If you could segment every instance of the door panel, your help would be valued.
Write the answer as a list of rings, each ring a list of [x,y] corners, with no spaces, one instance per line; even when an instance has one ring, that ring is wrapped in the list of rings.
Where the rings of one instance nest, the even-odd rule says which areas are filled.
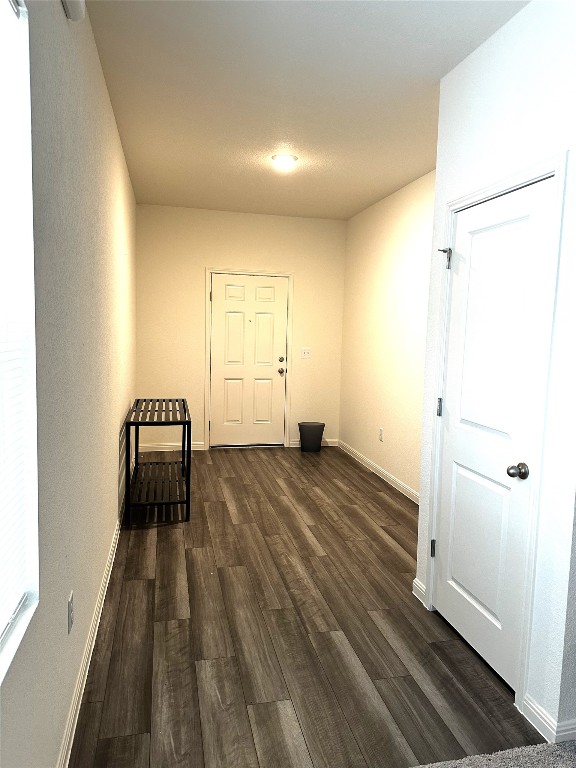
[[[275,296],[275,288],[272,286],[266,285],[268,286],[256,286],[256,301],[261,302],[274,302],[276,297]]]
[[[233,283],[227,283],[225,286],[225,297],[227,301],[245,301],[245,287],[242,285],[237,285]]]
[[[507,532],[509,489],[467,468],[454,465],[452,504],[452,520],[449,556],[447,565],[448,579],[461,594],[494,621],[500,622],[501,608],[499,601]],[[478,558],[478,552],[486,553],[486,558]]]
[[[285,392],[285,377],[277,371],[286,364],[278,362],[280,357],[286,358],[288,278],[252,275],[214,274],[212,278],[212,321],[210,389],[210,445],[284,444]]]
[[[244,339],[245,317],[244,313],[234,312],[226,312],[225,317],[225,363],[228,365],[242,365],[244,361]]]
[[[226,424],[243,424],[243,380],[239,379],[224,379],[224,413],[223,422]]]
[[[274,348],[274,316],[269,313],[264,313],[258,312],[255,316],[255,365],[266,365],[270,366],[273,364]]]
[[[455,214],[441,444],[440,493],[436,554],[435,606],[512,687],[516,687],[523,609],[522,598],[526,576],[529,526],[537,493],[558,256],[549,245],[556,242],[551,214],[554,191],[554,179],[547,179]],[[507,476],[507,467],[525,461],[531,469],[526,480]]]
[[[522,295],[523,269],[520,257],[527,252],[526,241],[531,223],[527,217],[520,221],[502,223],[470,234],[470,265],[465,326],[462,380],[461,417],[471,423],[509,433],[507,426],[511,413],[509,406],[516,382],[513,374],[526,352],[521,340],[516,339],[517,320],[523,317]],[[499,372],[493,376],[485,375],[488,370]],[[474,211],[473,217],[478,219],[479,211]],[[497,208],[503,207],[500,201]]]
[[[272,419],[273,389],[273,383],[272,379],[256,379],[254,383],[254,423],[267,424],[271,423]]]

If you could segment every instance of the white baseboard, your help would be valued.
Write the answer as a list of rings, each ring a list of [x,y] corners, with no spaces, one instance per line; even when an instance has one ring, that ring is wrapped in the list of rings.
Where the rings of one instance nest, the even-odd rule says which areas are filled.
[[[413,581],[413,587],[412,592],[419,601],[428,609],[428,602],[426,594],[426,587],[419,579],[415,578]]]
[[[141,443],[139,445],[140,452],[163,451],[182,451],[182,446],[181,442],[161,443]],[[204,442],[192,442],[192,451],[201,450],[205,450]]]
[[[517,707],[524,716],[549,743],[558,743],[576,739],[576,719],[572,719],[567,721],[558,722],[527,693],[522,702],[516,704]]]
[[[61,746],[56,768],[67,768],[68,764],[85,686],[104,601],[116,552],[120,530],[120,519],[116,526],[97,600],[74,693]]]
[[[181,443],[140,443],[139,448],[141,452],[162,451],[181,451]],[[339,439],[322,439],[322,446],[333,447],[338,447],[339,443]],[[192,442],[192,451],[206,450],[206,445],[202,442]],[[290,442],[290,447],[295,448],[300,447],[300,439],[292,439]]]
[[[555,743],[558,743],[567,741],[576,740],[576,718],[568,721],[558,722],[556,729],[556,736]]]
[[[416,503],[419,502],[419,493],[413,489],[378,465],[373,462],[342,441],[339,441],[338,444],[341,449],[367,468],[380,477],[407,497]]]
[[[330,439],[322,438],[322,446],[331,447],[338,447],[339,443],[339,439]],[[290,439],[290,448],[300,448],[300,438]]]

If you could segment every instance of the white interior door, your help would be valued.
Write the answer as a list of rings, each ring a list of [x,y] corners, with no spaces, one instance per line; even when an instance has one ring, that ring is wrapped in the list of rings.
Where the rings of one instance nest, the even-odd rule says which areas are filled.
[[[517,684],[531,514],[537,504],[557,266],[557,226],[551,216],[555,185],[553,179],[546,179],[455,214],[441,443],[440,496],[436,546],[435,607],[514,689]],[[510,477],[506,469],[524,462],[529,468],[528,478]]]
[[[288,285],[288,278],[260,275],[212,274],[211,386],[210,391],[210,446],[229,445],[284,444],[285,425]]]

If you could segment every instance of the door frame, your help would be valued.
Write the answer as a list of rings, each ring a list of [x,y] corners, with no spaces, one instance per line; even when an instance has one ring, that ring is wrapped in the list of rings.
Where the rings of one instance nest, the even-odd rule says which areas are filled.
[[[453,247],[456,214],[463,210],[551,177],[555,180],[554,220],[558,222],[556,241],[553,245],[558,254],[558,274],[562,267],[562,223],[568,159],[568,152],[564,152],[520,171],[499,182],[446,203],[444,210],[443,247]],[[540,501],[544,484],[545,472],[541,470],[538,486],[533,489],[532,504],[529,512],[527,564],[524,581],[524,593],[518,597],[523,602],[521,634],[519,648],[520,657],[519,682],[515,695],[517,704],[524,701],[528,682],[527,677],[535,590],[536,556]],[[441,288],[439,333],[436,341],[437,355],[435,376],[437,397],[443,397],[445,389],[446,363],[451,286],[450,273],[446,268]],[[436,538],[440,508],[440,476],[442,456],[441,444],[442,432],[440,417],[433,421],[430,490],[430,510],[428,528],[428,542]],[[435,560],[428,549],[425,592],[418,582],[414,584],[414,592],[428,609],[433,609],[436,590],[436,573]],[[551,341],[553,345],[556,330],[557,296],[553,313]],[[544,423],[544,447],[548,444],[549,422],[547,413]],[[543,447],[542,470],[546,464]],[[548,386],[546,401],[547,406],[550,393]]]
[[[210,294],[213,274],[247,275],[267,277],[279,277],[288,278],[287,318],[286,339],[287,348],[286,359],[284,429],[284,447],[288,447],[290,443],[289,427],[290,423],[291,401],[292,342],[293,300],[293,274],[284,272],[272,272],[257,270],[216,268],[206,267],[205,272],[205,330],[205,382],[204,405],[204,443],[205,449],[210,449],[210,436],[211,404],[210,400],[211,380],[211,339],[212,323]]]

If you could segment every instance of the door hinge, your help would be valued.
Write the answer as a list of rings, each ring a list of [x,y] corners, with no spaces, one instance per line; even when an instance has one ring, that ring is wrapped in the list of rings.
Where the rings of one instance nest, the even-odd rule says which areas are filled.
[[[442,416],[443,406],[443,397],[442,399],[441,397],[437,399],[437,410],[436,412],[438,417]]]
[[[442,249],[438,249],[440,253],[441,252],[446,254],[446,269],[451,269],[452,249],[450,248],[444,248]]]
[[[430,555],[433,559],[435,557],[436,549],[436,540],[432,538],[431,543],[430,551]]]

